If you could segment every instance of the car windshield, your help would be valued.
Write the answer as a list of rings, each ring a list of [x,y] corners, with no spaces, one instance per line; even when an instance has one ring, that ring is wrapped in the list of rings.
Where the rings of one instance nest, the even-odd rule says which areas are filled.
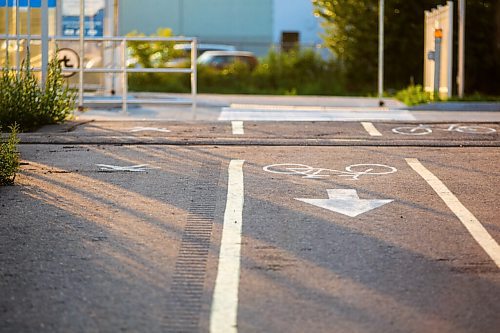
[[[204,53],[203,54],[199,56],[197,61],[199,62],[197,63],[204,63],[208,62],[211,58],[210,54]]]

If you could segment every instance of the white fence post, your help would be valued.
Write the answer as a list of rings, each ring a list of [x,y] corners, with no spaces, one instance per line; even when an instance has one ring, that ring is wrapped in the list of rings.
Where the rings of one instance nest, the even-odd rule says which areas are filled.
[[[48,61],[49,49],[49,40],[48,35],[49,31],[48,6],[48,0],[42,0],[42,15],[41,46],[42,44],[41,53],[41,79],[42,89],[46,90],[45,89],[45,83],[47,76]]]
[[[83,88],[84,90],[83,84],[84,74],[85,56],[84,45],[85,23],[85,0],[80,0],[80,7],[79,38],[79,56],[80,60],[79,73],[79,89],[78,108],[80,111],[83,110]]]

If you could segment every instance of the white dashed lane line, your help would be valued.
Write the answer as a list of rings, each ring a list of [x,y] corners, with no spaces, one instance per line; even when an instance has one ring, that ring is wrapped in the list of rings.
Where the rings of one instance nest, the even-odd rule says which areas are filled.
[[[361,122],[361,123],[364,128],[370,135],[371,136],[382,136],[382,135],[371,122]]]
[[[244,134],[244,130],[243,121],[233,121],[231,122],[232,126],[232,134],[235,135],[242,135]]]

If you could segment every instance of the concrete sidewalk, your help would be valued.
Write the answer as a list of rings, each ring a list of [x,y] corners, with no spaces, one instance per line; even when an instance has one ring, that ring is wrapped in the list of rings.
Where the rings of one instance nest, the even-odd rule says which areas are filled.
[[[130,98],[169,100],[173,104],[157,104],[139,105],[129,104],[127,112],[123,112],[119,98],[115,104],[90,108],[84,112],[75,112],[76,118],[81,121],[94,120],[115,120],[119,121],[134,120],[203,121],[234,120],[257,121],[281,121],[294,120],[317,121],[406,121],[429,122],[435,121],[448,122],[500,122],[500,103],[490,102],[454,102],[432,103],[412,107],[408,107],[402,103],[392,98],[384,98],[385,107],[378,107],[379,98],[363,97],[299,96],[228,95],[212,94],[201,94],[197,96],[195,108],[185,103],[191,95],[179,94],[147,93],[132,94]]]
[[[437,102],[435,103],[430,103],[414,106],[407,108],[411,111],[439,111],[468,112],[500,112],[500,102]]]

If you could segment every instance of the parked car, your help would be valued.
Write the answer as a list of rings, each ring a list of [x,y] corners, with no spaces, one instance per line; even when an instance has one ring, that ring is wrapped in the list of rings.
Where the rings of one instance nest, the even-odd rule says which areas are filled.
[[[199,56],[203,54],[204,52],[209,51],[236,51],[235,47],[231,45],[219,44],[211,44],[199,43],[201,44],[197,44],[197,55]],[[174,50],[178,51],[182,51],[185,55],[185,57],[189,57],[191,52],[191,44],[189,43],[181,43],[183,44],[178,44],[174,45]]]
[[[189,66],[192,48],[190,43],[183,43],[174,45],[174,50],[181,55],[172,59],[167,63],[167,67],[185,67]],[[231,45],[219,44],[207,44],[201,43],[197,45],[197,56],[201,55],[208,51],[236,51],[235,47]]]
[[[247,64],[250,69],[252,70],[257,66],[258,62],[257,58],[252,52],[242,51],[207,51],[198,57],[197,62],[198,64],[205,65],[215,68],[220,69],[226,68],[228,65],[233,64],[237,62],[241,62]]]

